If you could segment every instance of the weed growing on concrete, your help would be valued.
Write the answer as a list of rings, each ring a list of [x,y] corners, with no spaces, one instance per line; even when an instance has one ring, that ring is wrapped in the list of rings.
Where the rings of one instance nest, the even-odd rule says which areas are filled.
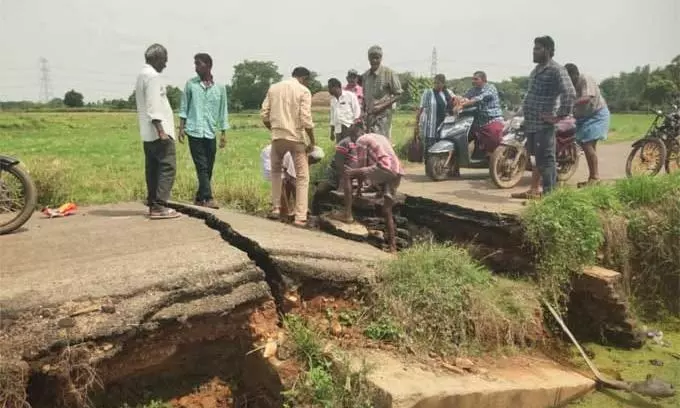
[[[475,261],[463,248],[443,244],[426,244],[413,247],[401,253],[398,258],[387,264],[382,283],[375,290],[374,322],[364,330],[368,336],[376,338],[398,339],[423,351],[431,350],[444,355],[456,353],[463,350],[491,349],[506,346],[523,345],[526,338],[540,332],[541,322],[536,313],[540,308],[530,285],[493,277],[490,271]]]
[[[634,300],[634,306],[648,318],[660,318],[666,310],[680,315],[680,205],[680,173],[651,177],[644,176],[621,180],[611,185],[603,185],[576,190],[568,188],[559,190],[542,200],[530,204],[523,216],[527,239],[536,252],[537,279],[545,295],[557,303],[564,304],[573,276],[582,272],[584,267],[599,263],[623,272],[625,285]]]
[[[306,404],[328,408],[334,407],[341,408],[369,408],[373,406],[370,392],[365,378],[367,370],[363,369],[356,371],[352,370],[348,361],[339,361],[333,358],[323,349],[322,340],[302,317],[291,315],[286,318],[285,324],[297,358],[306,365],[307,370],[293,387],[284,393],[286,407],[306,406]]]

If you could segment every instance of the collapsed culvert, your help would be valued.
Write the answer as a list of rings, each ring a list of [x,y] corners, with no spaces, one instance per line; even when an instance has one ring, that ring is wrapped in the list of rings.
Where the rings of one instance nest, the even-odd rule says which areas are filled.
[[[526,242],[524,228],[518,215],[493,213],[471,209],[422,197],[417,197],[399,194],[393,210],[397,232],[398,249],[403,250],[420,241],[453,242],[468,249],[473,257],[496,273],[516,277],[536,276],[536,250]],[[567,322],[579,339],[626,348],[639,348],[644,343],[627,299],[623,276],[617,272],[597,267],[585,268],[582,274],[574,279],[567,304]],[[380,201],[369,194],[353,200],[355,218],[362,227],[349,227],[325,215],[319,216],[319,227],[326,232],[348,239],[364,242],[383,249],[387,246],[384,237],[385,225]],[[320,207],[324,214],[341,211],[344,203],[342,192],[334,192],[327,195]]]
[[[33,407],[120,407],[123,402],[134,406],[148,402],[150,398],[165,400],[188,393],[217,378],[223,388],[231,389],[218,406],[281,407],[283,402],[281,391],[287,386],[276,370],[295,370],[295,364],[290,357],[276,368],[263,356],[262,345],[279,334],[280,315],[289,307],[284,296],[286,288],[294,287],[300,297],[333,296],[360,287],[372,277],[374,262],[387,254],[317,233],[322,239],[339,246],[356,245],[357,258],[334,256],[331,250],[310,256],[304,250],[282,249],[268,241],[267,249],[211,214],[191,207],[168,203],[172,207],[192,217],[202,219],[232,247],[244,252],[248,258],[221,267],[210,259],[213,269],[157,285],[132,288],[130,292],[103,298],[88,298],[22,309],[19,302],[3,299],[2,331],[0,335],[1,375],[0,405],[10,408],[26,406],[26,401]],[[252,224],[261,220],[250,216],[241,228],[252,233]]]

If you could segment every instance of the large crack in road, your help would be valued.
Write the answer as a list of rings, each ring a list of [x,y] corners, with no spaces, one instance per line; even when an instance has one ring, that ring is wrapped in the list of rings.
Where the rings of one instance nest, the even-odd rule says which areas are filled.
[[[284,303],[285,283],[282,275],[274,260],[266,250],[257,242],[241,234],[232,228],[230,224],[220,219],[214,214],[191,206],[173,202],[164,202],[162,204],[192,218],[203,220],[208,227],[219,232],[221,238],[232,246],[244,252],[263,272],[265,276],[265,281],[269,287],[275,302],[278,315],[282,317],[285,312],[283,307]]]

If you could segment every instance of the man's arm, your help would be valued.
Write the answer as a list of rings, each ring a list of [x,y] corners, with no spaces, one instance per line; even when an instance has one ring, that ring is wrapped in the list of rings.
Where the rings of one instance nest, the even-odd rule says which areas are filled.
[[[331,96],[331,100],[329,101],[330,107],[330,139],[333,140],[335,139],[335,129],[334,127],[336,119],[336,108],[337,104],[333,101],[334,96]]]
[[[160,139],[166,139],[169,137],[163,127],[162,123],[163,117],[162,113],[163,109],[163,103],[161,95],[163,86],[162,82],[159,76],[155,76],[150,78],[149,78],[145,85],[146,105],[146,113],[156,130]]]
[[[560,106],[556,115],[559,119],[567,116],[571,113],[576,97],[576,92],[570,77],[569,77],[568,73],[564,67],[559,67],[556,73],[560,95]]]
[[[596,89],[597,85],[595,81],[590,78],[585,77],[583,82],[585,86],[581,93],[582,96],[576,100],[575,105],[587,104],[596,96],[598,89]]]
[[[350,97],[351,101],[350,101],[353,114],[353,121],[356,122],[361,116],[361,107],[359,101],[358,96],[352,92],[349,92]]]
[[[262,104],[261,109],[260,115],[263,123],[267,129],[271,130],[270,109],[269,91],[268,91]]]
[[[224,148],[226,144],[226,131],[230,128],[229,124],[228,111],[228,102],[226,90],[225,86],[220,85],[221,89],[220,108],[219,106],[218,122],[219,128],[221,131],[220,144],[220,148]]]
[[[394,71],[391,71],[391,81],[390,85],[392,94],[397,97],[403,93],[403,90],[399,79],[397,74],[394,73]]]
[[[480,93],[479,95],[474,96],[470,97],[473,90],[469,90],[466,94],[466,100],[460,105],[465,107],[477,104],[483,101],[483,100],[493,98],[493,91],[489,88],[485,87]]]
[[[301,106],[300,113],[300,121],[310,141],[310,148],[316,145],[314,137],[313,128],[314,126],[311,109],[311,92],[306,89],[302,94],[300,101]]]
[[[186,120],[188,116],[189,105],[190,101],[190,85],[188,80],[185,85],[184,90],[182,93],[181,100],[180,109],[179,113],[180,123],[178,135],[178,140],[182,143],[184,139]]]

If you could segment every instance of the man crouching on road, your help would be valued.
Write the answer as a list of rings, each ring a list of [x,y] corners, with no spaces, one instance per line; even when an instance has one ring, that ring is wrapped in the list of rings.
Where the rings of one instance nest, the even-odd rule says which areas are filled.
[[[345,212],[342,221],[350,223],[354,221],[352,214],[352,178],[367,178],[372,184],[376,186],[384,199],[383,208],[386,225],[386,240],[389,245],[390,252],[396,253],[396,231],[392,211],[398,187],[404,172],[401,164],[389,140],[384,136],[373,133],[363,134],[363,124],[358,123],[351,126],[348,132],[350,138],[356,145],[357,167],[346,166],[344,172],[342,183],[344,192]]]

